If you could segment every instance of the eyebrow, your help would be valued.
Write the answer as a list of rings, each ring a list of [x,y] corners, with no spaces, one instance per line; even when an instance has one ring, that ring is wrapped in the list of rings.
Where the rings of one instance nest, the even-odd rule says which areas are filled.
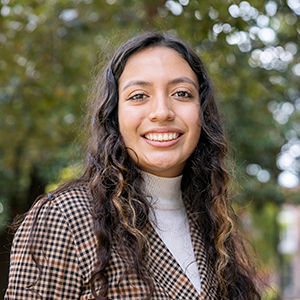
[[[150,86],[151,84],[150,82],[139,80],[132,80],[130,81],[126,84],[122,90],[123,91],[127,89],[128,87],[136,85],[145,86]]]
[[[178,78],[177,78],[173,80],[172,80],[167,84],[173,85],[171,84],[184,83],[189,83],[191,84],[198,90],[199,87],[198,86],[193,80],[187,77],[180,77]]]
[[[178,77],[180,78],[176,78],[168,82],[168,85],[171,85],[179,83],[187,83],[191,84],[198,90],[199,87],[198,86],[194,81],[187,77]],[[122,90],[123,91],[127,89],[128,87],[136,85],[145,86],[150,86],[152,85],[151,82],[139,80],[131,80],[126,84]]]

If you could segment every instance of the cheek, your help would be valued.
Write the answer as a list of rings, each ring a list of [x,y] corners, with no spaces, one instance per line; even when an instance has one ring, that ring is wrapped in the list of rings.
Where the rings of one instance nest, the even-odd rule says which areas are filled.
[[[195,123],[194,127],[191,129],[191,133],[190,137],[191,139],[190,144],[190,148],[192,149],[192,153],[194,151],[197,146],[198,143],[200,139],[201,131],[201,125],[200,127],[199,123]]]
[[[118,114],[119,124],[119,129],[122,136],[124,142],[126,146],[133,140],[137,138],[139,125],[141,123],[139,115],[140,114],[133,109],[131,108],[128,109],[123,107],[124,108],[119,108]]]
[[[193,135],[199,139],[201,131],[201,125],[200,112],[200,108],[199,106],[195,106],[186,112],[184,118],[189,129]]]
[[[123,141],[125,145],[126,147],[127,145],[127,139],[126,132],[128,132],[126,120],[124,112],[124,110],[119,106],[118,112],[118,116],[119,130],[122,137]]]

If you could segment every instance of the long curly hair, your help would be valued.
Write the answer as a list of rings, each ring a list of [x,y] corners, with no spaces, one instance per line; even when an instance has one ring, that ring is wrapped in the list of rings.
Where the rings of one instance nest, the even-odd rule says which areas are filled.
[[[97,262],[91,280],[92,293],[95,299],[107,300],[108,284],[106,269],[109,263],[114,243],[118,245],[124,258],[128,262],[122,278],[134,273],[148,285],[148,300],[154,292],[154,284],[147,273],[146,259],[148,248],[144,233],[151,207],[143,191],[143,180],[139,167],[130,159],[120,133],[118,121],[118,82],[129,58],[140,50],[150,47],[167,47],[175,50],[184,58],[198,77],[200,106],[201,134],[196,148],[186,163],[183,171],[182,192],[193,212],[193,220],[201,232],[205,242],[209,259],[217,276],[218,281],[219,299],[233,299],[246,300],[261,299],[255,281],[255,274],[241,238],[237,234],[235,217],[228,196],[228,187],[230,175],[225,166],[228,148],[220,116],[215,99],[210,79],[200,58],[186,43],[176,37],[155,32],[147,32],[129,39],[115,53],[104,71],[99,72],[90,96],[96,105],[92,118],[92,134],[88,146],[88,153],[85,171],[82,177],[63,186],[58,191],[74,185],[88,184],[92,197],[94,231],[98,240],[97,253]],[[96,291],[97,282],[101,283],[101,291]]]
[[[93,288],[94,296],[98,299],[105,299],[108,287],[108,282],[105,276],[105,269],[109,262],[113,238],[117,238],[131,262],[125,273],[134,272],[143,279],[149,286],[149,299],[153,291],[153,285],[150,278],[146,274],[144,259],[147,252],[147,242],[144,237],[143,230],[148,220],[148,214],[150,206],[143,192],[142,181],[138,166],[130,159],[120,133],[118,123],[118,81],[130,56],[145,48],[152,47],[167,47],[175,50],[185,59],[198,77],[200,105],[201,135],[196,148],[188,160],[183,171],[182,191],[193,210],[194,221],[201,229],[208,250],[209,258],[215,269],[219,283],[220,299],[261,299],[254,283],[254,274],[247,259],[242,241],[238,238],[234,225],[234,214],[228,199],[227,192],[230,176],[225,167],[225,159],[227,155],[228,147],[214,95],[210,79],[200,58],[190,47],[177,37],[153,32],[146,32],[129,40],[118,49],[110,61],[104,73],[99,75],[95,85],[94,95],[97,105],[93,120],[93,133],[89,148],[89,158],[85,174],[88,178],[93,198],[95,232],[98,240],[98,262],[91,281],[93,286],[99,278],[102,282],[102,288],[101,295],[97,295]]]

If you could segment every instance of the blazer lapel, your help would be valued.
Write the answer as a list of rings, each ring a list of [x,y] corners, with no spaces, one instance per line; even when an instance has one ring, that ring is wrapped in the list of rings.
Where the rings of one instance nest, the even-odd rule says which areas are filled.
[[[187,203],[186,207],[188,216],[189,217],[190,231],[192,243],[194,249],[194,253],[197,263],[200,276],[201,284],[201,288],[200,299],[217,299],[218,288],[218,284],[216,276],[212,266],[207,256],[207,251],[205,245],[203,241],[201,232],[196,227],[192,220],[192,212],[190,207]]]
[[[199,295],[193,285],[189,280],[175,259],[166,246],[162,241],[150,223],[147,226],[147,235],[149,243],[150,250],[150,254],[148,257],[148,264],[149,270],[155,281],[158,286],[159,291],[166,294],[173,299],[180,299],[184,300],[189,299],[200,299]]]
[[[150,252],[147,263],[149,268],[149,272],[154,278],[160,292],[167,294],[173,299],[191,299],[208,300],[217,299],[217,281],[216,276],[210,263],[207,258],[207,255],[204,243],[202,239],[202,235],[193,223],[191,218],[192,213],[188,204],[186,208],[189,219],[191,239],[194,250],[194,254],[197,262],[201,283],[201,291],[200,296],[173,256],[158,235],[150,223],[147,224],[146,234],[149,242]]]

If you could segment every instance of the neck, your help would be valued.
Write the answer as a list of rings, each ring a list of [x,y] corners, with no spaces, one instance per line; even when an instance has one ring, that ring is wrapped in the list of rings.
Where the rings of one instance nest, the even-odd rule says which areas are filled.
[[[141,172],[144,179],[144,184],[145,192],[152,204],[154,209],[163,209],[172,210],[180,208],[183,206],[182,196],[181,189],[181,185],[182,175],[175,177],[169,178],[165,177],[161,177],[145,172]]]

